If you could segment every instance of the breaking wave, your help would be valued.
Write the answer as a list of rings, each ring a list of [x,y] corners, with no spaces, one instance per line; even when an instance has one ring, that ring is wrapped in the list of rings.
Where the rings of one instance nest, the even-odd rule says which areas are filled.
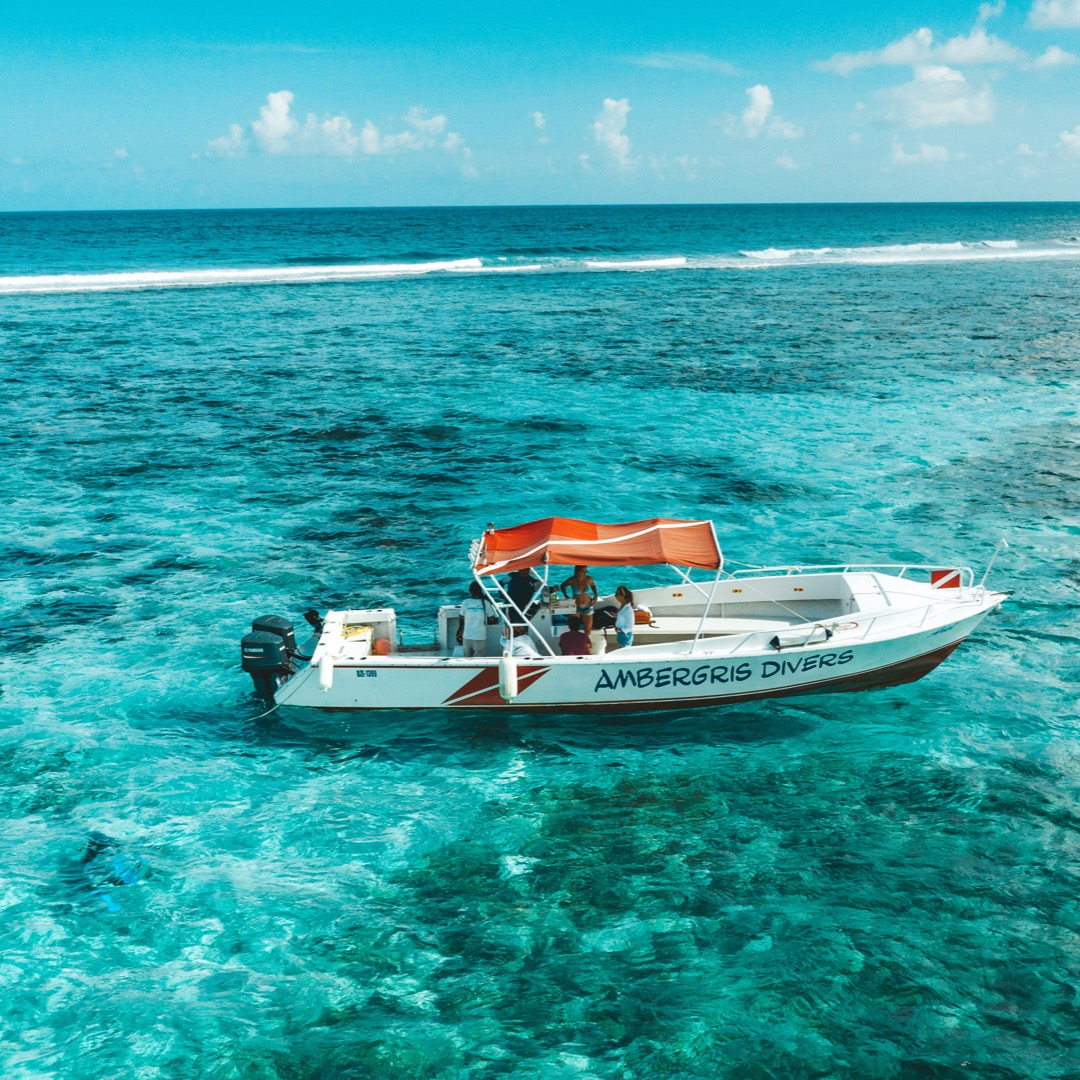
[[[597,270],[645,270],[672,269],[688,266],[689,260],[685,257],[680,256],[667,258],[612,261],[586,260],[585,265],[588,269]]]
[[[309,283],[333,282],[415,276],[448,271],[478,271],[485,268],[479,258],[410,263],[325,265],[288,266],[168,271],[147,271],[89,274],[34,275],[0,277],[0,294],[102,291],[229,285]]]
[[[859,247],[768,247],[724,254],[684,255],[657,257],[627,257],[622,259],[572,258],[564,255],[536,256],[529,262],[506,257],[483,259],[477,257],[410,262],[288,265],[259,267],[0,276],[0,295],[67,293],[243,285],[334,283],[414,277],[435,274],[461,275],[594,272],[629,272],[679,270],[733,270],[860,265],[892,265],[1026,259],[1080,258],[1080,245],[1074,236],[1039,242],[1022,242],[1015,239],[871,245]]]
[[[770,247],[760,250],[745,250],[739,254],[756,267],[784,265],[875,265],[936,262],[973,261],[1016,258],[1051,258],[1075,255],[1060,241],[1023,243],[1016,240],[985,240],[976,242],[965,241],[875,245],[860,247],[783,248]]]

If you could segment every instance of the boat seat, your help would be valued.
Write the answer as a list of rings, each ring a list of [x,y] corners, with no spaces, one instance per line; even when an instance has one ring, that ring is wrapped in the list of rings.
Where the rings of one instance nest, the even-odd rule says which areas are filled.
[[[780,615],[774,617],[714,618],[706,619],[701,636],[717,636],[741,634],[755,632],[784,630],[792,626],[801,625],[806,621],[795,616]],[[648,625],[638,625],[634,627],[634,639],[637,644],[656,638],[675,640],[694,637],[698,630],[700,618],[658,616]]]

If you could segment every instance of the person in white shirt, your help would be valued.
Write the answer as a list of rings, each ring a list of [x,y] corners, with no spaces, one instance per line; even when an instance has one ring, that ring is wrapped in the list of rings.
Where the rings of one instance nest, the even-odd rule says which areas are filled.
[[[634,600],[632,592],[625,586],[620,585],[615,591],[615,598],[619,606],[615,619],[616,640],[619,647],[625,647],[633,644],[633,631],[635,623],[634,612]]]
[[[512,630],[513,636],[510,640],[510,653],[515,656],[532,657],[539,657],[541,654],[528,632],[528,628],[524,626],[514,626]],[[508,645],[508,639],[504,637],[499,640],[505,653]]]
[[[469,587],[469,596],[459,605],[462,618],[461,642],[463,650],[463,656],[467,658],[484,656],[486,652],[487,626],[497,620],[489,609],[489,603],[485,600],[483,590],[479,583],[474,581]]]

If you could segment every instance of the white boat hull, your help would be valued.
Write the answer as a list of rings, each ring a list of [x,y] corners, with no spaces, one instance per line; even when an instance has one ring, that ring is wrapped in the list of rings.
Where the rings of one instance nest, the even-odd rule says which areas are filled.
[[[401,709],[463,709],[544,712],[631,712],[725,705],[770,697],[862,690],[916,681],[942,662],[1000,602],[1003,595],[971,589],[970,600],[927,606],[920,617],[913,611],[890,628],[887,616],[872,633],[858,620],[836,623],[828,641],[779,649],[769,644],[767,632],[632,647],[597,656],[516,658],[516,694],[507,697],[505,670],[500,680],[500,657],[373,656],[335,661],[329,680],[326,665],[308,664],[280,687],[275,698],[279,706],[342,710]]]

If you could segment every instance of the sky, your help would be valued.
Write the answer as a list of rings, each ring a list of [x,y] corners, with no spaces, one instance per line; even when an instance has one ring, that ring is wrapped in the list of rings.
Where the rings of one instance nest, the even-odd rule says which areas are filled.
[[[0,211],[224,207],[774,202],[1080,200],[1080,0],[971,3],[942,0],[871,5],[843,0],[734,4],[728,0],[575,4],[296,2],[72,5],[10,3],[0,15],[0,92],[9,105],[0,124]]]

